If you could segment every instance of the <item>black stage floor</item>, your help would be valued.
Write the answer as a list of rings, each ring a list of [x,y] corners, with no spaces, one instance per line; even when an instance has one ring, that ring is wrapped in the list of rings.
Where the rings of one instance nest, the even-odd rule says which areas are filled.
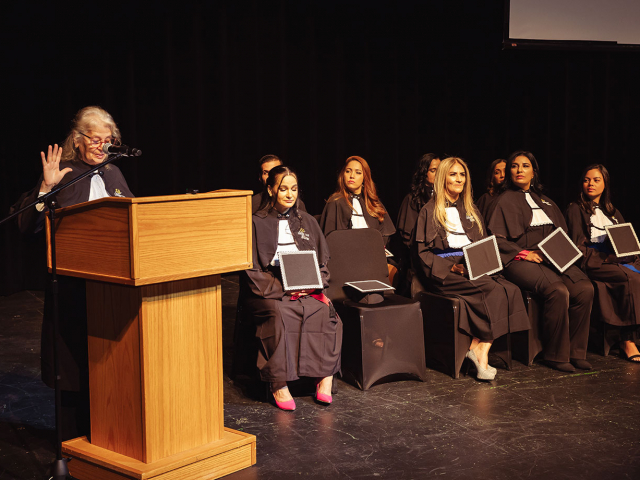
[[[517,363],[512,371],[499,370],[495,383],[480,383],[470,376],[456,380],[429,369],[427,382],[401,381],[377,385],[365,393],[341,381],[332,406],[318,407],[309,396],[296,398],[298,409],[292,413],[282,412],[272,406],[249,399],[228,378],[237,292],[237,276],[224,276],[223,281],[223,341],[225,349],[225,426],[257,435],[257,465],[224,478],[235,480],[367,478],[394,479],[419,479],[437,477],[457,479],[640,479],[640,368],[616,357],[588,354],[595,370],[586,373],[562,374],[537,364],[529,368]],[[47,466],[54,459],[53,394],[39,379],[39,338],[43,299],[42,292],[23,292],[0,299],[0,479],[48,479]]]

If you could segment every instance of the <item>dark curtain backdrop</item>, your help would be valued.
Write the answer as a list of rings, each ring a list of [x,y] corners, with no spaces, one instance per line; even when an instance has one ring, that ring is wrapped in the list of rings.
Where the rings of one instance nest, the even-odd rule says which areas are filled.
[[[39,151],[64,139],[75,111],[95,103],[110,111],[122,130],[124,143],[143,149],[143,157],[118,163],[137,196],[185,193],[185,189],[257,188],[258,158],[267,153],[276,153],[299,172],[300,192],[311,213],[317,214],[335,187],[337,170],[349,155],[360,155],[369,160],[379,194],[394,219],[418,158],[430,150],[460,156],[470,163],[476,197],[483,192],[487,164],[517,149],[530,149],[539,160],[546,191],[563,208],[579,193],[581,169],[590,162],[604,162],[612,172],[614,200],[628,220],[635,222],[640,210],[636,197],[639,170],[636,157],[640,120],[640,56],[630,52],[502,51],[503,1],[355,0],[234,1],[87,3],[62,8],[52,2],[14,2],[4,7],[1,21],[3,130],[0,205],[3,216],[20,194],[34,186],[41,170]],[[21,239],[13,226],[1,226],[1,294],[41,286],[44,259],[41,239]]]

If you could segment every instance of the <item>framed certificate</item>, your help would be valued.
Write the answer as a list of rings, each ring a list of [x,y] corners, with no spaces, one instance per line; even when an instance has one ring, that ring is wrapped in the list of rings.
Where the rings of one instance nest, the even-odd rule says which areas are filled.
[[[621,257],[632,255],[640,254],[640,245],[636,234],[631,223],[626,223],[622,224],[605,226],[605,229],[608,236],[614,249],[616,256]]]
[[[323,288],[322,280],[317,260],[317,256],[315,251],[291,251],[287,252],[278,252],[284,290],[287,291],[297,291]]]
[[[383,282],[376,280],[367,280],[365,281],[360,281],[346,282],[345,285],[348,285],[363,293],[369,293],[387,291],[391,291],[395,290],[393,287]]]
[[[493,235],[463,247],[463,252],[470,280],[474,280],[484,275],[490,275],[501,271],[503,268],[495,236]]]
[[[542,251],[548,260],[562,273],[573,264],[576,260],[582,256],[582,252],[577,248],[562,228],[558,228],[538,244],[538,248]]]

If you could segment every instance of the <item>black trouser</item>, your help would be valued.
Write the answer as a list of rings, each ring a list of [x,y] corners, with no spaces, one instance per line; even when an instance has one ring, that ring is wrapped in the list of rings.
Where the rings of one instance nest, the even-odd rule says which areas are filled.
[[[544,304],[542,324],[542,334],[544,349],[544,358],[551,361],[562,362],[568,362],[570,358],[585,360],[588,340],[590,316],[594,293],[593,287],[586,275],[582,274],[584,278],[574,282],[565,274],[560,274],[545,265],[526,261],[513,261],[504,269],[504,276],[524,290],[530,291],[543,300]],[[577,269],[571,274],[576,278],[581,273],[575,265],[569,269]]]

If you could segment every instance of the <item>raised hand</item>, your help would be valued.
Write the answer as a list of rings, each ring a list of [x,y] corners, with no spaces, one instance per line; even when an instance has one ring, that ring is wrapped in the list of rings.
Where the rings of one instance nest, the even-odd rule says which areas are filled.
[[[55,144],[53,148],[49,144],[46,158],[44,152],[41,152],[41,156],[43,168],[43,181],[39,191],[47,193],[53,189],[64,177],[68,173],[73,170],[70,168],[66,168],[60,171],[59,166],[63,148]]]

